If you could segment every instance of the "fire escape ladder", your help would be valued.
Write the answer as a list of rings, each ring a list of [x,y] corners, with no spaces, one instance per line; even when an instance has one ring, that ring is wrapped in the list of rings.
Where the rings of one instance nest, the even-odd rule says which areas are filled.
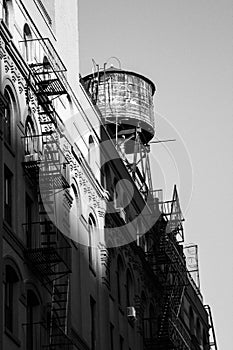
[[[173,307],[173,308],[176,312],[176,317],[179,317],[180,312],[181,308],[184,295],[185,291],[185,286],[178,285],[180,286],[178,286],[179,290],[177,294],[178,296],[176,302],[177,300],[176,307]]]
[[[153,186],[152,183],[152,179],[150,166],[149,153],[147,153],[146,155],[145,170],[146,175],[147,173],[148,181],[148,186],[150,191],[152,191]]]
[[[60,190],[64,189],[69,188],[69,183],[68,183],[66,171],[68,162],[65,157],[59,145],[59,135],[55,132],[51,132],[49,135],[46,131],[42,131],[42,140],[44,148],[44,155],[43,160],[40,167],[40,189],[43,193],[51,189],[56,190],[56,189]]]
[[[158,336],[159,349],[167,350],[168,349],[179,349],[186,350],[190,349],[190,340],[188,335],[179,319],[179,314],[185,289],[185,287],[188,283],[187,271],[186,270],[185,261],[182,255],[182,250],[172,233],[168,233],[165,227],[160,239],[159,248],[157,254],[157,264],[167,276],[166,281],[163,286],[164,288],[164,300],[162,304],[162,314]]]
[[[61,333],[67,335],[68,323],[68,319],[69,297],[69,275],[62,275],[62,276],[53,281],[52,298],[51,306],[50,325],[50,345],[53,346],[58,345],[57,330],[59,329]],[[67,343],[67,337],[66,340]]]
[[[158,334],[158,340],[159,340],[163,339],[168,338],[169,334],[168,333],[168,323],[170,307],[170,299],[169,295],[165,295],[164,298],[163,309],[163,311],[162,315],[159,329]]]
[[[179,284],[179,281],[177,275],[172,285],[165,286],[165,293],[163,305],[163,311],[161,319],[160,326],[158,334],[158,339],[162,339],[164,341],[167,337],[167,341],[169,338],[169,323],[171,318],[171,314],[173,314],[173,321],[175,319],[174,318],[178,318],[180,310],[184,292],[185,287]]]
[[[71,255],[70,251],[71,247],[69,240],[60,232],[56,225],[56,210],[57,202],[55,199],[57,193],[69,187],[69,183],[67,177],[67,166],[68,162],[60,147],[60,134],[57,121],[59,117],[55,109],[53,100],[63,94],[67,94],[66,83],[64,76],[65,68],[63,64],[52,45],[49,39],[34,39],[30,41],[31,50],[36,55],[29,64],[31,72],[28,80],[28,89],[32,89],[37,97],[38,107],[38,115],[41,131],[41,135],[33,135],[39,137],[41,152],[41,156],[36,164],[29,164],[33,155],[28,156],[24,163],[25,170],[27,169],[30,177],[35,177],[35,171],[32,167],[36,168],[36,186],[38,193],[38,198],[39,220],[36,222],[29,222],[24,225],[27,235],[27,246],[25,250],[25,255],[31,266],[51,295],[51,299],[49,311],[50,315],[49,321],[45,324],[43,322],[33,326],[36,330],[39,326],[45,335],[41,340],[41,344],[40,349],[47,350],[73,350],[73,343],[68,334],[69,282],[71,270]],[[32,152],[35,150],[31,148]]]
[[[204,305],[205,309],[208,315],[209,328],[210,336],[210,342],[209,344],[210,350],[218,350],[217,346],[217,342],[215,333],[213,320],[210,306],[208,305]]]
[[[179,315],[180,310],[182,302],[185,289],[185,287],[179,279],[178,275],[175,276],[175,281],[174,281],[172,286],[167,288],[171,290],[169,298],[170,298],[170,307],[176,317],[180,316]]]
[[[176,186],[174,186],[173,196],[172,200],[163,202],[163,213],[167,221],[167,225],[166,232],[169,234],[171,234],[178,239],[179,237],[179,241],[182,242],[184,241],[184,237],[183,230],[182,221],[185,221],[184,220],[180,206],[179,199],[177,191]]]
[[[170,266],[170,271],[174,273],[179,275],[180,284],[183,285],[187,285],[188,283],[188,279],[186,267],[184,258],[181,254],[181,250],[182,248],[175,239],[171,234],[165,233],[161,236],[159,247],[158,255],[157,260],[157,264],[162,265]]]

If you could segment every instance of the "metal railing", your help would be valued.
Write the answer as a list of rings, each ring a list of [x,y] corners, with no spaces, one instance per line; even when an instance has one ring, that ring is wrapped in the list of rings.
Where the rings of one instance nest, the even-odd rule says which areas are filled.
[[[28,64],[32,64],[36,65],[43,64],[44,58],[46,58],[50,65],[47,65],[48,73],[59,72],[65,72],[66,68],[60,57],[54,47],[49,38],[36,38],[34,39],[27,39],[19,42],[20,51],[25,60]]]
[[[68,240],[56,227],[51,221],[45,221],[37,222],[27,223],[23,225],[25,233],[26,249],[29,259],[32,257],[36,264],[37,259],[36,255],[38,252],[38,259],[40,259],[45,263],[52,264],[56,262],[62,262],[65,266],[67,270],[71,270],[71,255],[70,250],[71,246]]]
[[[169,319],[169,327],[168,329],[169,337],[175,345],[178,343],[182,344],[183,348],[184,349],[191,350],[191,338],[189,334],[181,320],[178,318],[174,312],[171,312]]]
[[[19,41],[19,50],[21,54],[25,61],[31,69],[31,71],[37,85],[40,84],[40,90],[51,95],[62,94],[67,92],[68,86],[65,74],[66,70],[67,70],[63,62],[54,47],[49,38],[38,38],[32,39],[28,38],[27,40]]]

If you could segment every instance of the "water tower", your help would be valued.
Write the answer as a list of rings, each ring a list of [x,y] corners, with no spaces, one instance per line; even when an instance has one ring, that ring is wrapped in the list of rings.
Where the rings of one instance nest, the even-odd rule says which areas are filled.
[[[155,133],[153,102],[153,96],[155,92],[155,85],[147,78],[137,73],[124,70],[112,66],[106,69],[106,63],[103,69],[99,69],[99,65],[95,65],[95,71],[83,78],[83,84],[90,95],[94,104],[98,107],[101,113],[103,121],[111,137],[140,191],[147,196],[149,191],[152,190],[152,185],[149,160],[149,153],[150,149],[149,144]]]

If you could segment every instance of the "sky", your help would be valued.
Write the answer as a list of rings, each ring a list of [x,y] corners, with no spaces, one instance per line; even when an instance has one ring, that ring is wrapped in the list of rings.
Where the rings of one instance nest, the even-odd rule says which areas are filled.
[[[214,321],[218,350],[228,349],[232,343],[233,289],[233,242],[232,197],[233,193],[232,180],[232,133],[233,129],[232,116],[233,105],[232,96],[232,83],[233,49],[232,44],[233,22],[233,2],[228,0],[100,0],[79,0],[80,69],[82,77],[92,71],[92,58],[102,67],[105,62],[112,63],[117,66],[117,60],[109,58],[113,56],[120,60],[122,69],[136,72],[146,76],[155,83],[157,89],[154,100],[156,123],[156,137],[160,139],[176,138],[175,142],[151,145],[151,157],[154,188],[159,188],[165,185],[165,196],[171,196],[172,183],[177,183],[181,204],[185,218],[185,242],[198,244],[201,288],[205,304],[210,304]]]

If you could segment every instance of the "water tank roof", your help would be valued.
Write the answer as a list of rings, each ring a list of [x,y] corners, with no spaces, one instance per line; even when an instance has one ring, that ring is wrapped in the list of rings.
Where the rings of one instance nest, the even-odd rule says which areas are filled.
[[[123,70],[119,68],[113,67],[115,66],[111,66],[105,70],[105,73],[121,73],[129,75],[132,75],[138,77],[143,80],[150,84],[152,90],[152,94],[153,96],[156,90],[154,83],[151,80],[144,76],[140,74],[130,71]],[[88,75],[84,77],[83,78],[84,81],[89,79],[89,78],[93,77],[93,73],[91,73],[91,74]],[[104,70],[102,70],[98,73],[101,75],[104,74]],[[97,75],[97,72],[94,73],[95,74]]]

